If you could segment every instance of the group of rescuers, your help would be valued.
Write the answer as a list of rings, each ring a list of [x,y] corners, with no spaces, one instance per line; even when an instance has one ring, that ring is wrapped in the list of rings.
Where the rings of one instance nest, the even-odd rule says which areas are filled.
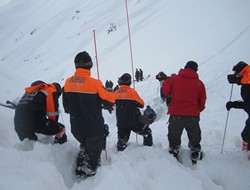
[[[143,146],[152,146],[153,142],[152,131],[149,126],[156,120],[156,112],[148,105],[142,115],[139,108],[144,108],[144,102],[140,97],[135,89],[131,88],[131,75],[127,73],[118,78],[118,86],[114,91],[112,81],[106,82],[105,88],[100,80],[91,77],[91,70],[93,63],[89,54],[85,50],[76,55],[74,60],[76,71],[71,77],[67,78],[63,88],[56,82],[49,84],[40,80],[33,82],[30,87],[25,88],[25,92],[19,101],[16,107],[14,121],[15,130],[20,140],[28,139],[34,141],[38,140],[36,133],[53,136],[54,138],[54,143],[62,144],[68,141],[64,125],[58,121],[59,117],[59,99],[62,93],[62,101],[65,113],[70,115],[71,132],[74,137],[80,144],[80,149],[76,161],[76,167],[75,172],[77,177],[82,178],[86,178],[95,175],[97,170],[101,163],[101,153],[106,147],[106,138],[109,134],[109,128],[103,119],[102,109],[107,110],[111,113],[116,107],[117,131],[118,140],[117,143],[117,150],[122,151],[126,149],[130,136],[132,130],[135,133],[143,136]],[[178,156],[181,145],[181,137],[184,127],[187,132],[189,141],[188,146],[190,148],[192,158],[197,160],[201,158],[201,132],[199,124],[200,114],[205,108],[206,96],[205,86],[197,74],[198,68],[198,64],[193,61],[188,61],[183,69],[176,75],[168,77],[166,75],[160,76],[161,71],[156,77],[159,81],[164,81],[160,91],[167,99],[169,119],[168,133],[169,147],[169,153],[178,159]],[[245,105],[250,96],[250,88],[248,84],[246,88],[244,77],[245,72],[250,72],[249,66],[245,62],[240,62],[233,69],[236,73],[233,75],[228,75],[228,80],[231,84],[236,83],[242,85],[242,97],[244,101],[230,102],[227,103],[227,109],[234,108],[244,108],[250,114],[250,105]],[[242,138],[245,143],[249,142],[250,138],[249,129],[250,122],[248,118],[245,128],[242,133]]]

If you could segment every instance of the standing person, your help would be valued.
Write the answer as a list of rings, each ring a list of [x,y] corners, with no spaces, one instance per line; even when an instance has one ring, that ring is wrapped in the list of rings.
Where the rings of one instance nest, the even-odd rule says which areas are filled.
[[[195,164],[198,159],[202,159],[201,147],[200,143],[201,139],[201,132],[199,124],[200,117],[200,113],[205,109],[206,96],[206,92],[205,87],[203,83],[199,78],[197,72],[198,68],[198,64],[194,61],[190,61],[186,64],[185,68],[180,70],[178,74],[165,81],[163,85],[163,93],[167,96],[171,95],[172,99],[168,109],[168,114],[170,114],[168,130],[169,149],[169,153],[178,159],[179,159],[178,155],[181,144],[181,137],[184,127],[187,132],[189,142],[188,146],[191,150],[192,163]]]
[[[139,82],[140,78],[140,73],[138,69],[137,68],[135,74],[136,82]]]
[[[19,101],[16,107],[15,112],[14,120],[15,130],[20,140],[23,141],[26,137],[30,140],[34,140],[34,141],[38,140],[36,133],[40,133],[46,135],[54,135],[55,137],[54,142],[61,144],[67,141],[67,137],[65,133],[65,126],[58,122],[59,114],[58,108],[59,106],[58,100],[61,94],[61,88],[60,84],[56,83],[48,84],[42,81],[34,81],[30,87],[25,88],[25,93]]]
[[[66,80],[63,91],[63,103],[65,112],[70,114],[71,131],[73,135],[80,144],[80,149],[77,160],[76,173],[77,177],[86,178],[95,175],[98,167],[100,166],[100,158],[101,152],[103,148],[104,142],[104,132],[105,130],[104,119],[102,115],[102,108],[107,109],[111,114],[113,107],[115,101],[113,93],[106,91],[100,80],[95,79],[90,76],[91,74],[90,70],[93,65],[92,60],[88,53],[85,51],[77,54],[74,60],[76,70],[73,76],[70,77]]]
[[[139,69],[139,80],[142,81],[143,79],[143,73],[142,69]]]
[[[242,100],[235,101],[231,101],[227,102],[226,107],[228,111],[232,108],[244,109],[244,110],[248,115],[248,117],[245,123],[245,127],[241,133],[242,141],[243,139],[242,145],[242,149],[247,151],[250,150],[250,66],[246,63],[242,61],[241,61],[235,65],[232,70],[236,73],[229,75],[228,76],[228,80],[230,84],[234,84],[236,83],[241,86],[241,94]]]
[[[162,86],[163,84],[166,79],[169,78],[169,77],[162,71],[160,72],[156,75],[156,79],[160,82],[160,96],[163,102],[167,101],[166,100],[166,98],[164,94],[163,95]],[[168,103],[167,104],[168,106]]]
[[[116,116],[117,120],[118,134],[118,138],[117,147],[118,151],[122,151],[127,147],[127,143],[129,139],[131,131],[143,136],[143,145],[148,146],[152,146],[153,144],[152,133],[150,127],[149,129],[149,124],[145,123],[142,122],[141,115],[139,108],[143,108],[144,106],[144,101],[141,99],[136,91],[130,87],[131,83],[131,75],[127,73],[124,73],[119,79],[118,83],[120,87],[119,89],[115,91]]]

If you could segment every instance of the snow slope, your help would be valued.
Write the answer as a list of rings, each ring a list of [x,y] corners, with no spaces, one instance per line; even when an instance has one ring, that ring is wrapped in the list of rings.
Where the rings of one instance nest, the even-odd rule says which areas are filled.
[[[145,102],[156,110],[158,117],[156,122],[151,125],[154,139],[154,147],[142,147],[142,138],[138,136],[138,143],[135,134],[131,135],[128,148],[123,152],[117,153],[115,146],[117,140],[115,115],[104,111],[104,117],[110,128],[110,133],[107,146],[108,160],[102,159],[102,165],[98,170],[97,175],[77,184],[74,174],[75,162],[79,144],[70,133],[69,116],[62,111],[60,120],[66,125],[69,141],[62,145],[52,145],[53,138],[40,135],[39,141],[34,144],[27,141],[20,143],[14,129],[13,121],[14,111],[0,106],[0,189],[33,189],[40,190],[52,189],[96,189],[137,189],[150,190],[154,189],[231,190],[243,190],[250,189],[249,176],[250,175],[248,153],[241,151],[241,139],[240,134],[247,116],[245,112],[238,110],[230,111],[223,154],[221,154],[222,143],[227,114],[225,103],[229,100],[231,88],[226,79],[226,75],[230,73],[232,68],[238,61],[242,60],[246,62],[250,62],[250,21],[250,0],[221,0],[217,1],[181,0],[128,0],[134,67],[142,69],[146,75],[152,75],[147,80],[135,84],[136,89]],[[108,78],[116,83],[118,77],[125,72],[132,72],[131,66],[125,5],[125,1],[109,0],[88,0],[84,1],[78,0],[64,1],[48,0],[44,1],[14,0],[1,0],[0,5],[0,74],[1,102],[8,100],[17,101],[23,93],[23,89],[35,80],[43,80],[49,82],[58,81],[62,86],[67,78],[75,71],[73,60],[78,51],[87,50],[95,61],[93,29],[96,33],[99,65],[99,75],[104,84]],[[205,111],[201,114],[202,142],[202,147],[205,153],[205,158],[194,167],[189,163],[186,132],[183,133],[182,146],[183,164],[178,163],[168,152],[167,127],[168,115],[166,115],[167,108],[161,101],[159,97],[159,83],[154,77],[159,71],[163,71],[167,74],[176,73],[190,60],[198,62],[200,79],[204,82],[207,90],[207,102]],[[232,99],[239,100],[239,86],[234,85]],[[92,70],[92,76],[98,77],[96,64]],[[116,30],[108,33],[112,25],[116,25]]]

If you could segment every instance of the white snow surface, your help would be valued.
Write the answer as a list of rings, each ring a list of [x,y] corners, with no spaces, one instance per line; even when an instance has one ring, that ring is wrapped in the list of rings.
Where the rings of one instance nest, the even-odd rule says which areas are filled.
[[[250,0],[219,0],[215,1],[205,0],[128,0],[128,8],[134,68],[140,68],[144,71],[144,75],[151,75],[147,80],[135,84],[135,88],[144,101],[146,105],[150,105],[158,114],[157,120],[151,125],[154,141],[153,147],[142,147],[142,137],[132,134],[127,149],[123,152],[116,151],[117,133],[115,113],[111,114],[103,110],[104,119],[111,129],[107,144],[108,161],[102,153],[102,164],[96,175],[83,181],[77,182],[74,174],[76,158],[79,148],[79,144],[70,133],[69,115],[65,114],[60,100],[61,115],[60,120],[67,127],[68,142],[62,145],[52,145],[53,138],[39,135],[39,141],[34,143],[28,141],[20,142],[14,130],[13,118],[15,111],[0,106],[0,190],[7,190],[15,189],[24,190],[30,189],[39,190],[81,190],[102,190],[106,189],[137,190],[249,190],[250,163],[248,159],[249,153],[241,151],[241,138],[240,134],[244,126],[247,115],[243,110],[230,110],[228,120],[228,125],[226,126],[227,111],[224,106],[230,98],[231,86],[227,81],[227,74],[232,73],[232,67],[240,60],[250,63]],[[29,86],[34,80],[43,80],[49,83],[58,82],[63,86],[65,79],[74,73],[74,58],[77,53],[84,50],[88,51],[96,64],[93,31],[95,29],[98,60],[98,69],[95,63],[92,69],[92,76],[98,78],[97,70],[103,83],[107,80],[111,80],[116,84],[117,78],[126,72],[132,73],[131,58],[129,43],[125,1],[109,0],[67,0],[63,1],[53,0],[32,1],[28,0],[0,0],[0,76],[1,102],[8,100],[16,102],[22,96],[25,87]],[[160,71],[164,71],[168,75],[178,72],[190,60],[195,60],[199,65],[198,75],[205,85],[207,92],[207,101],[205,111],[201,113],[202,147],[205,154],[204,159],[192,167],[189,157],[188,142],[186,131],[182,136],[182,152],[183,164],[178,163],[168,152],[167,127],[168,118],[166,105],[162,103],[159,94],[159,83],[154,76]],[[240,100],[240,86],[234,85],[232,96],[232,100]],[[226,128],[226,135],[223,152],[221,153],[224,132]],[[116,25],[116,29],[108,34],[111,25]]]

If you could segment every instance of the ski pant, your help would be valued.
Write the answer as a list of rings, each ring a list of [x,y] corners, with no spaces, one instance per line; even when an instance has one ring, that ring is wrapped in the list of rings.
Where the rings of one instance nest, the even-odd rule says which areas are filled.
[[[241,136],[244,141],[249,143],[250,145],[250,118],[248,118],[245,123],[245,126],[241,134]]]
[[[42,124],[38,124],[32,128],[30,127],[27,131],[27,129],[20,127],[22,126],[17,127],[17,125],[23,125],[21,124],[15,124],[15,130],[20,140],[22,141],[26,138],[30,139],[31,140],[35,140],[35,142],[38,138],[36,134],[34,133],[38,133],[46,135],[54,135],[58,133],[63,129],[61,128],[65,128],[65,126],[58,122],[53,122],[55,121],[48,120],[46,123]]]
[[[87,137],[81,138],[77,137],[77,139],[80,143],[80,151],[77,158],[77,162],[76,175],[80,175],[80,176],[84,175],[86,177],[90,176],[95,175],[97,169],[100,165],[101,158],[100,160],[100,158],[103,147],[104,140],[104,136],[102,135],[100,136],[91,137]]]
[[[188,136],[189,142],[188,146],[191,150],[192,152],[196,152],[200,151],[201,147],[200,145],[201,137],[201,132],[199,124],[199,116],[179,116],[171,115],[169,119],[168,133],[169,147],[172,150],[176,149],[177,150],[180,148],[181,144],[181,137],[184,127],[186,131]]]
[[[143,125],[145,124],[139,123],[142,125],[138,125],[136,128],[130,129],[132,128],[124,128],[118,127],[118,138],[117,147],[118,151],[122,151],[127,147],[127,143],[130,137],[131,131],[135,132],[135,133],[143,136],[143,145],[146,146],[151,146],[153,145],[152,132],[148,125]]]

